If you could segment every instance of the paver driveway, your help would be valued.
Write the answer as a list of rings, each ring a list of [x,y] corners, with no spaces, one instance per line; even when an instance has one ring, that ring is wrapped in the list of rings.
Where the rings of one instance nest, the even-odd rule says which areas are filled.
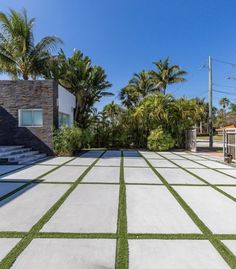
[[[236,207],[236,169],[200,155],[183,152],[107,151],[91,150],[76,158],[62,157],[54,158],[30,167],[11,167],[18,170],[12,172],[10,167],[0,167],[0,268],[33,269],[110,269],[114,268],[121,269],[171,269],[175,268],[186,269],[213,269],[236,268]]]

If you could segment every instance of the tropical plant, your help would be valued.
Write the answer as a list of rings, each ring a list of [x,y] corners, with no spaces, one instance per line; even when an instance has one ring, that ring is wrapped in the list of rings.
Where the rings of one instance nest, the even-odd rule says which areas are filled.
[[[14,78],[22,78],[27,81],[30,77],[35,79],[38,76],[42,75],[44,68],[46,63],[50,57],[52,52],[56,49],[57,45],[62,43],[61,39],[57,37],[53,36],[46,36],[40,41],[35,45],[34,40],[33,28],[35,20],[34,18],[30,19],[28,18],[26,10],[19,12],[11,9],[9,14],[4,13],[0,11],[0,72],[8,74]]]
[[[78,123],[81,128],[87,128],[90,124],[89,120],[92,113],[93,107],[95,103],[99,101],[102,97],[107,96],[112,96],[113,94],[105,90],[112,86],[107,80],[107,76],[101,66],[93,66],[89,57],[83,55],[82,51],[76,50],[71,57],[67,58],[64,52],[61,50],[58,56],[52,58],[48,63],[46,70],[44,74],[45,78],[49,79],[53,79],[57,81],[64,87],[72,92],[76,96],[76,100],[75,119]]]
[[[170,59],[168,58],[163,61],[161,60],[157,61],[159,62],[154,62],[155,68],[156,66],[157,71],[152,70],[150,73],[153,83],[155,83],[156,87],[160,89],[163,93],[164,94],[166,94],[166,90],[168,85],[186,81],[187,80],[183,77],[187,74],[187,72],[181,69],[179,65],[170,65]]]
[[[165,133],[161,127],[158,128],[152,131],[148,137],[148,141],[147,146],[149,150],[157,151],[161,151],[168,150],[174,147],[175,143],[174,139],[172,137],[169,133]]]
[[[134,74],[133,78],[129,81],[128,85],[121,90],[120,94],[120,98],[122,102],[122,104],[128,108],[133,107],[138,104],[139,101],[146,96],[152,93],[157,92],[158,89],[156,87],[154,83],[151,79],[149,72],[143,70],[142,72]]]
[[[224,126],[225,126],[226,122],[226,115],[227,111],[226,110],[230,104],[230,102],[228,98],[224,97],[221,99],[220,99],[219,103],[222,107],[222,110],[219,111],[218,116],[220,119],[221,124]]]
[[[54,130],[53,139],[54,151],[56,155],[73,155],[74,152],[82,147],[82,133],[81,129],[75,126],[71,127],[63,126],[61,128]]]

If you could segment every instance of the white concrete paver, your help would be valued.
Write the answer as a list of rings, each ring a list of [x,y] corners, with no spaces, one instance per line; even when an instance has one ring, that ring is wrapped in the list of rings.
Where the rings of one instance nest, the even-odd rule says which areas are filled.
[[[219,187],[219,189],[221,189],[232,196],[236,198],[236,187],[231,187],[225,186],[227,187]]]
[[[77,180],[88,167],[84,166],[63,166],[54,171],[39,179],[42,179],[46,181],[65,182],[73,182]]]
[[[229,269],[229,267],[224,260],[218,253],[210,243],[211,242],[200,240],[129,240],[129,255],[130,269],[154,269],[158,268],[165,269],[208,269],[212,268],[217,269]]]
[[[232,167],[225,164],[220,163],[215,161],[207,160],[203,160],[201,161],[196,161],[200,164],[202,164],[210,168],[221,168],[228,169],[232,169]]]
[[[19,238],[0,238],[0,262],[3,259],[20,240]]]
[[[118,167],[105,167],[107,168],[101,167],[93,167],[89,172],[83,179],[82,182],[89,182],[108,183],[119,183],[120,173],[120,168]]]
[[[189,160],[173,160],[176,164],[184,168],[204,168],[203,166],[199,164]]]
[[[159,160],[163,159],[164,161],[164,157],[163,157],[159,155],[154,152],[139,151],[141,155],[143,155],[145,158],[150,159],[161,159]]]
[[[120,162],[121,158],[117,157],[109,157],[105,158],[100,158],[98,162],[97,162],[95,166],[103,166],[107,167],[112,166],[120,167]]]
[[[1,197],[22,186],[25,183],[0,183],[0,197]]]
[[[91,150],[87,152],[82,154],[81,157],[84,158],[89,158],[87,157],[95,158],[99,158],[97,157],[101,156],[102,152],[103,153],[105,152],[102,150]]]
[[[157,183],[161,184],[162,183],[160,179],[158,177],[152,170],[151,168],[137,168],[127,167],[125,168],[124,169],[124,174],[125,182],[128,183],[152,183],[157,184]]]
[[[10,172],[20,168],[24,167],[24,165],[0,165],[0,175],[2,175],[2,174]]]
[[[169,184],[204,184],[203,182],[198,179],[187,172],[179,168],[170,168],[172,169],[164,168],[160,168],[156,169],[166,180]]]
[[[83,157],[80,157],[76,158],[67,164],[67,166],[77,166],[81,165],[88,166],[92,164],[93,162],[97,160],[97,158]]]
[[[217,191],[210,187],[201,187],[193,186],[195,187],[183,186],[174,186],[174,188],[182,197],[187,203],[195,212],[198,216],[205,224],[205,225],[215,233],[230,234],[236,233],[236,203]]]
[[[226,174],[228,174],[228,175],[236,178],[236,169],[216,169]]]
[[[29,168],[24,168],[20,170],[4,176],[4,175],[0,177],[0,180],[26,180],[26,181],[35,179],[41,175],[45,174],[46,173],[55,168],[55,166],[33,165],[35,166],[27,167]]]
[[[58,210],[48,223],[43,227],[42,231],[47,232],[66,232],[89,233],[115,233],[117,228],[118,203],[119,197],[119,185],[79,185]]]
[[[223,243],[230,249],[232,253],[236,256],[236,240],[222,240]]]
[[[56,158],[52,158],[48,160],[42,162],[39,164],[48,165],[62,165],[64,163],[69,161],[73,159],[73,157],[54,157]]]
[[[191,172],[202,178],[212,184],[236,184],[236,179],[234,179],[228,176],[213,170],[209,169],[206,169],[202,168],[204,169],[187,169]]]
[[[176,165],[167,160],[163,160],[149,159],[149,161],[153,167],[157,167],[155,168],[162,167],[166,167],[170,168],[173,167],[177,167]]]
[[[201,233],[199,230],[188,216],[175,199],[164,186],[147,186],[130,185],[126,186],[127,206],[128,232],[131,233]]]
[[[127,167],[149,167],[146,161],[141,157],[127,157],[125,158],[124,159],[124,166]]]
[[[6,199],[0,202],[0,231],[29,231],[30,229],[63,194],[67,190],[69,186],[60,184],[32,184],[31,186],[27,187]]]
[[[121,151],[117,150],[113,150],[109,151],[106,151],[102,157],[104,158],[117,157],[121,157]]]
[[[34,239],[30,244],[17,259],[11,268],[16,269],[42,269],[46,268],[55,269],[79,269],[77,268],[86,269],[97,269],[114,268],[115,264],[116,246],[116,240],[104,239]]]
[[[140,155],[138,151],[134,150],[126,150],[128,151],[123,151],[123,156],[126,157],[140,157]]]

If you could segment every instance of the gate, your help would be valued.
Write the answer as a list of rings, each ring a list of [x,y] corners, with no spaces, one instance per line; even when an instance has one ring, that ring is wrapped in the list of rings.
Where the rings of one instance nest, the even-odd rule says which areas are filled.
[[[197,132],[196,128],[194,128],[192,129],[186,130],[185,133],[185,149],[188,150],[193,151],[191,152],[196,152],[197,150]]]
[[[224,157],[231,155],[233,160],[235,160],[236,158],[236,128],[226,128],[223,133],[224,137],[224,141],[223,146]]]

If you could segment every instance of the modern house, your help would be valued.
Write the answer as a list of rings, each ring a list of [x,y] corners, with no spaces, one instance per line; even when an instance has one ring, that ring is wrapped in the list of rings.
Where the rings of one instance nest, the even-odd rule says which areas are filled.
[[[16,153],[27,161],[27,157],[32,157],[31,160],[36,159],[37,155],[43,156],[42,154],[53,155],[53,130],[64,124],[70,126],[74,123],[75,96],[52,80],[20,81],[22,80],[13,81],[5,80],[0,82],[0,158],[12,156]]]

